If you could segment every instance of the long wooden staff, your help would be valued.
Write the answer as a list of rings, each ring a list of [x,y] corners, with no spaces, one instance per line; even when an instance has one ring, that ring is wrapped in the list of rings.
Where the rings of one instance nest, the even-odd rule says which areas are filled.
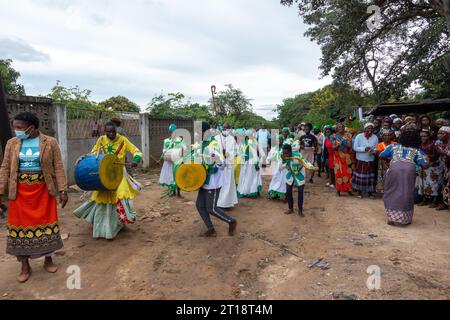
[[[212,100],[213,104],[213,108],[216,118],[216,122],[217,126],[216,126],[219,130],[219,135],[221,140],[222,152],[224,157],[226,158],[224,141],[223,140],[221,131],[220,133],[219,118],[218,111],[217,109],[215,96],[216,94],[216,87],[217,86],[213,85],[211,87]]]

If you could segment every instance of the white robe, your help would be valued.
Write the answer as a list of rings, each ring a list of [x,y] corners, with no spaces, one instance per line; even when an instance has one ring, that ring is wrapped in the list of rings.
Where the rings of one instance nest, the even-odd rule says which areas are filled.
[[[226,168],[225,166],[226,183],[222,186],[219,197],[218,201],[217,206],[221,208],[231,208],[238,204],[238,200],[236,186],[234,171],[234,165],[233,161],[237,153],[237,145],[234,136],[229,135],[226,137],[220,134],[215,137],[215,140],[218,142],[221,154],[225,153],[226,157]]]
[[[269,186],[269,192],[268,190],[270,196],[274,195],[282,196],[286,194],[286,178],[287,170],[282,166],[282,162],[280,153],[277,147],[273,147],[269,155],[268,159],[271,163],[272,173],[272,177],[271,182]]]
[[[262,190],[262,180],[260,171],[256,171],[255,165],[258,161],[257,148],[257,143],[249,144],[250,152],[250,159],[241,164],[239,180],[237,191],[238,191],[240,197],[257,197]],[[242,144],[241,149],[242,159],[245,159],[245,153],[244,144]]]
[[[176,186],[173,169],[174,169],[174,165],[173,162],[165,160],[162,167],[160,175],[159,184],[162,186]],[[181,148],[183,153],[187,150],[186,144],[182,143],[178,146],[174,148]],[[167,149],[164,143],[163,150],[163,154],[164,154],[171,148]],[[171,138],[169,138],[164,141],[165,142]]]

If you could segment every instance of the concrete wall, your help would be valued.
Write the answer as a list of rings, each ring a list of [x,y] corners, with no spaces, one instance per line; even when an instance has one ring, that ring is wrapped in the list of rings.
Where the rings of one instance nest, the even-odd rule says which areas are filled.
[[[81,156],[85,154],[90,152],[92,148],[95,144],[98,138],[89,138],[87,139],[74,139],[68,140],[68,144],[67,148],[68,152],[68,164],[67,168],[68,176],[68,181],[69,185],[75,184],[74,173],[74,168],[76,160]],[[142,150],[141,145],[141,136],[132,136],[127,138],[137,147]],[[128,158],[131,162],[131,158],[129,155]]]

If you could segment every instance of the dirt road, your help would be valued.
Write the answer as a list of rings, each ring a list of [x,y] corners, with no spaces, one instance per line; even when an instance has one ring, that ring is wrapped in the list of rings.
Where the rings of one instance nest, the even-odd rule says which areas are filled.
[[[239,206],[230,212],[238,219],[237,236],[229,237],[225,223],[214,220],[219,237],[210,239],[197,237],[205,228],[195,208],[196,193],[184,193],[184,199],[160,200],[162,189],[157,184],[157,171],[137,177],[145,186],[145,191],[134,201],[138,214],[137,224],[127,226],[114,241],[92,239],[91,226],[73,216],[72,211],[82,203],[81,193],[71,192],[69,207],[59,212],[62,234],[68,234],[64,250],[54,257],[60,269],[56,275],[47,274],[42,267],[42,260],[32,261],[33,275],[26,284],[18,284],[14,279],[20,268],[14,257],[6,256],[3,248],[0,257],[0,299],[319,299],[450,299],[450,211],[439,212],[426,208],[416,208],[413,224],[408,227],[393,227],[387,225],[382,199],[361,199],[345,196],[338,198],[332,190],[325,188],[323,179],[306,186],[305,218],[283,215],[286,205],[280,201],[270,201],[265,198],[241,200]],[[74,265],[79,266],[81,271],[81,290],[67,289],[67,268]],[[367,290],[368,266],[379,266],[381,273],[380,289],[375,291]],[[6,231],[3,227],[0,237],[0,247],[5,248]],[[321,257],[323,262],[311,268],[307,266]]]

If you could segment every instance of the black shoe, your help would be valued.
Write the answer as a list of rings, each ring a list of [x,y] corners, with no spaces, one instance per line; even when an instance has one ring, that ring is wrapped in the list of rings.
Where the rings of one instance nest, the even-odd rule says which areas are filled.
[[[237,223],[238,222],[234,221],[230,223],[229,226],[229,234],[230,236],[234,236],[237,225]]]
[[[216,233],[215,229],[211,229],[200,235],[202,237],[217,237],[217,233]]]

